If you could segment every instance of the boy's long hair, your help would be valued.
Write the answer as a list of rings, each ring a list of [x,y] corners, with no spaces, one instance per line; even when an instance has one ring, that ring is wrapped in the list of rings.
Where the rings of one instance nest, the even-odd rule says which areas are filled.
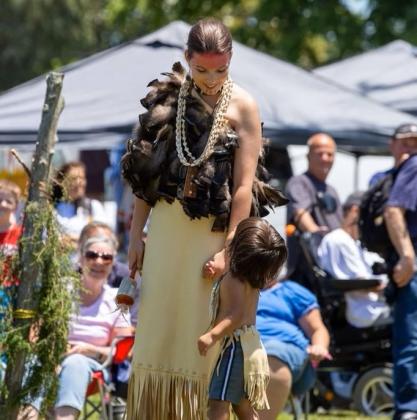
[[[237,227],[234,237],[228,248],[228,253],[230,257],[230,273],[243,281],[248,281],[253,288],[262,289],[270,279],[276,276],[285,262],[287,257],[287,249],[284,240],[276,230],[266,221],[257,217],[251,217],[241,221]]]

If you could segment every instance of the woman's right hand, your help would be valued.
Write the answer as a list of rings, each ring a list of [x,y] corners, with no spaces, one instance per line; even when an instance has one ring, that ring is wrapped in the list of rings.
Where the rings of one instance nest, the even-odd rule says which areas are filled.
[[[317,363],[324,359],[331,360],[332,360],[332,356],[329,352],[327,347],[319,344],[315,344],[315,345],[312,344],[307,347],[307,354],[308,354],[311,361]]]
[[[145,244],[143,240],[134,241],[132,239],[129,244],[128,251],[128,263],[130,271],[137,271],[141,272],[143,263],[144,252],[145,248]]]

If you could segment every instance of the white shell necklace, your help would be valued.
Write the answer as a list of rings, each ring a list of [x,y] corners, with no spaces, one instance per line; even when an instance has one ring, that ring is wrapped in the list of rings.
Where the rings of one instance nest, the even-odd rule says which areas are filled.
[[[198,166],[210,157],[213,152],[221,129],[227,122],[225,115],[231,99],[233,86],[233,82],[229,76],[223,85],[218,103],[214,111],[213,122],[205,148],[199,157],[195,158],[189,149],[186,138],[186,122],[185,118],[186,112],[186,97],[189,91],[192,81],[187,79],[183,82],[179,91],[178,104],[176,120],[176,148],[179,159],[182,165],[189,167],[193,167]]]

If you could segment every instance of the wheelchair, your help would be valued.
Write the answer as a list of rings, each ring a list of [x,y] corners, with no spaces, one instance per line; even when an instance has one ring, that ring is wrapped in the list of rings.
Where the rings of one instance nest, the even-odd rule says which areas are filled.
[[[326,360],[321,362],[317,370],[318,382],[310,393],[310,404],[312,409],[321,406],[328,409],[333,407],[346,408],[352,408],[368,416],[392,415],[394,410],[392,383],[391,324],[361,328],[354,327],[347,323],[345,316],[345,305],[344,292],[363,290],[380,285],[380,279],[359,279],[341,280],[333,278],[321,268],[318,263],[317,251],[321,236],[309,233],[294,232],[301,248],[305,271],[302,284],[315,294],[319,303],[323,320],[329,331],[331,338],[330,352],[333,356],[333,360]],[[342,377],[347,377],[343,394],[335,379]],[[290,278],[297,282],[297,278]]]

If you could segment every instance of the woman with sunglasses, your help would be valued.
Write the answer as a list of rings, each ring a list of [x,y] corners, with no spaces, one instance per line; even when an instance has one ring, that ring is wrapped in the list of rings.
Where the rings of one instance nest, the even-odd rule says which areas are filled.
[[[55,418],[70,420],[78,418],[83,407],[87,388],[90,381],[92,372],[99,370],[104,359],[108,356],[112,340],[118,336],[131,335],[130,319],[129,314],[123,315],[116,310],[115,300],[116,290],[107,285],[107,278],[111,271],[116,252],[115,242],[105,236],[92,236],[79,245],[79,263],[81,275],[81,285],[80,300],[71,317],[68,340],[68,350],[64,357],[60,367],[59,380],[59,388],[55,408]],[[30,404],[39,411],[41,400]]]
[[[188,74],[179,62],[174,64],[171,73],[165,73],[166,79],[153,81],[149,84],[150,92],[141,102],[147,111],[139,117],[140,127],[128,146],[128,151],[122,160],[122,170],[136,197],[131,227],[128,257],[131,270],[142,270],[141,296],[132,369],[129,385],[128,419],[200,419],[205,417],[210,370],[216,354],[215,349],[203,359],[195,347],[195,339],[209,326],[209,316],[204,309],[208,304],[213,279],[227,269],[225,250],[232,239],[238,223],[250,215],[263,216],[268,213],[265,206],[286,204],[284,197],[259,179],[265,179],[265,168],[258,163],[262,148],[261,122],[256,102],[245,90],[233,83],[229,74],[232,55],[232,37],[224,24],[214,19],[204,19],[194,24],[189,33],[185,57],[189,70]],[[140,238],[152,207],[152,211],[145,251]]]

